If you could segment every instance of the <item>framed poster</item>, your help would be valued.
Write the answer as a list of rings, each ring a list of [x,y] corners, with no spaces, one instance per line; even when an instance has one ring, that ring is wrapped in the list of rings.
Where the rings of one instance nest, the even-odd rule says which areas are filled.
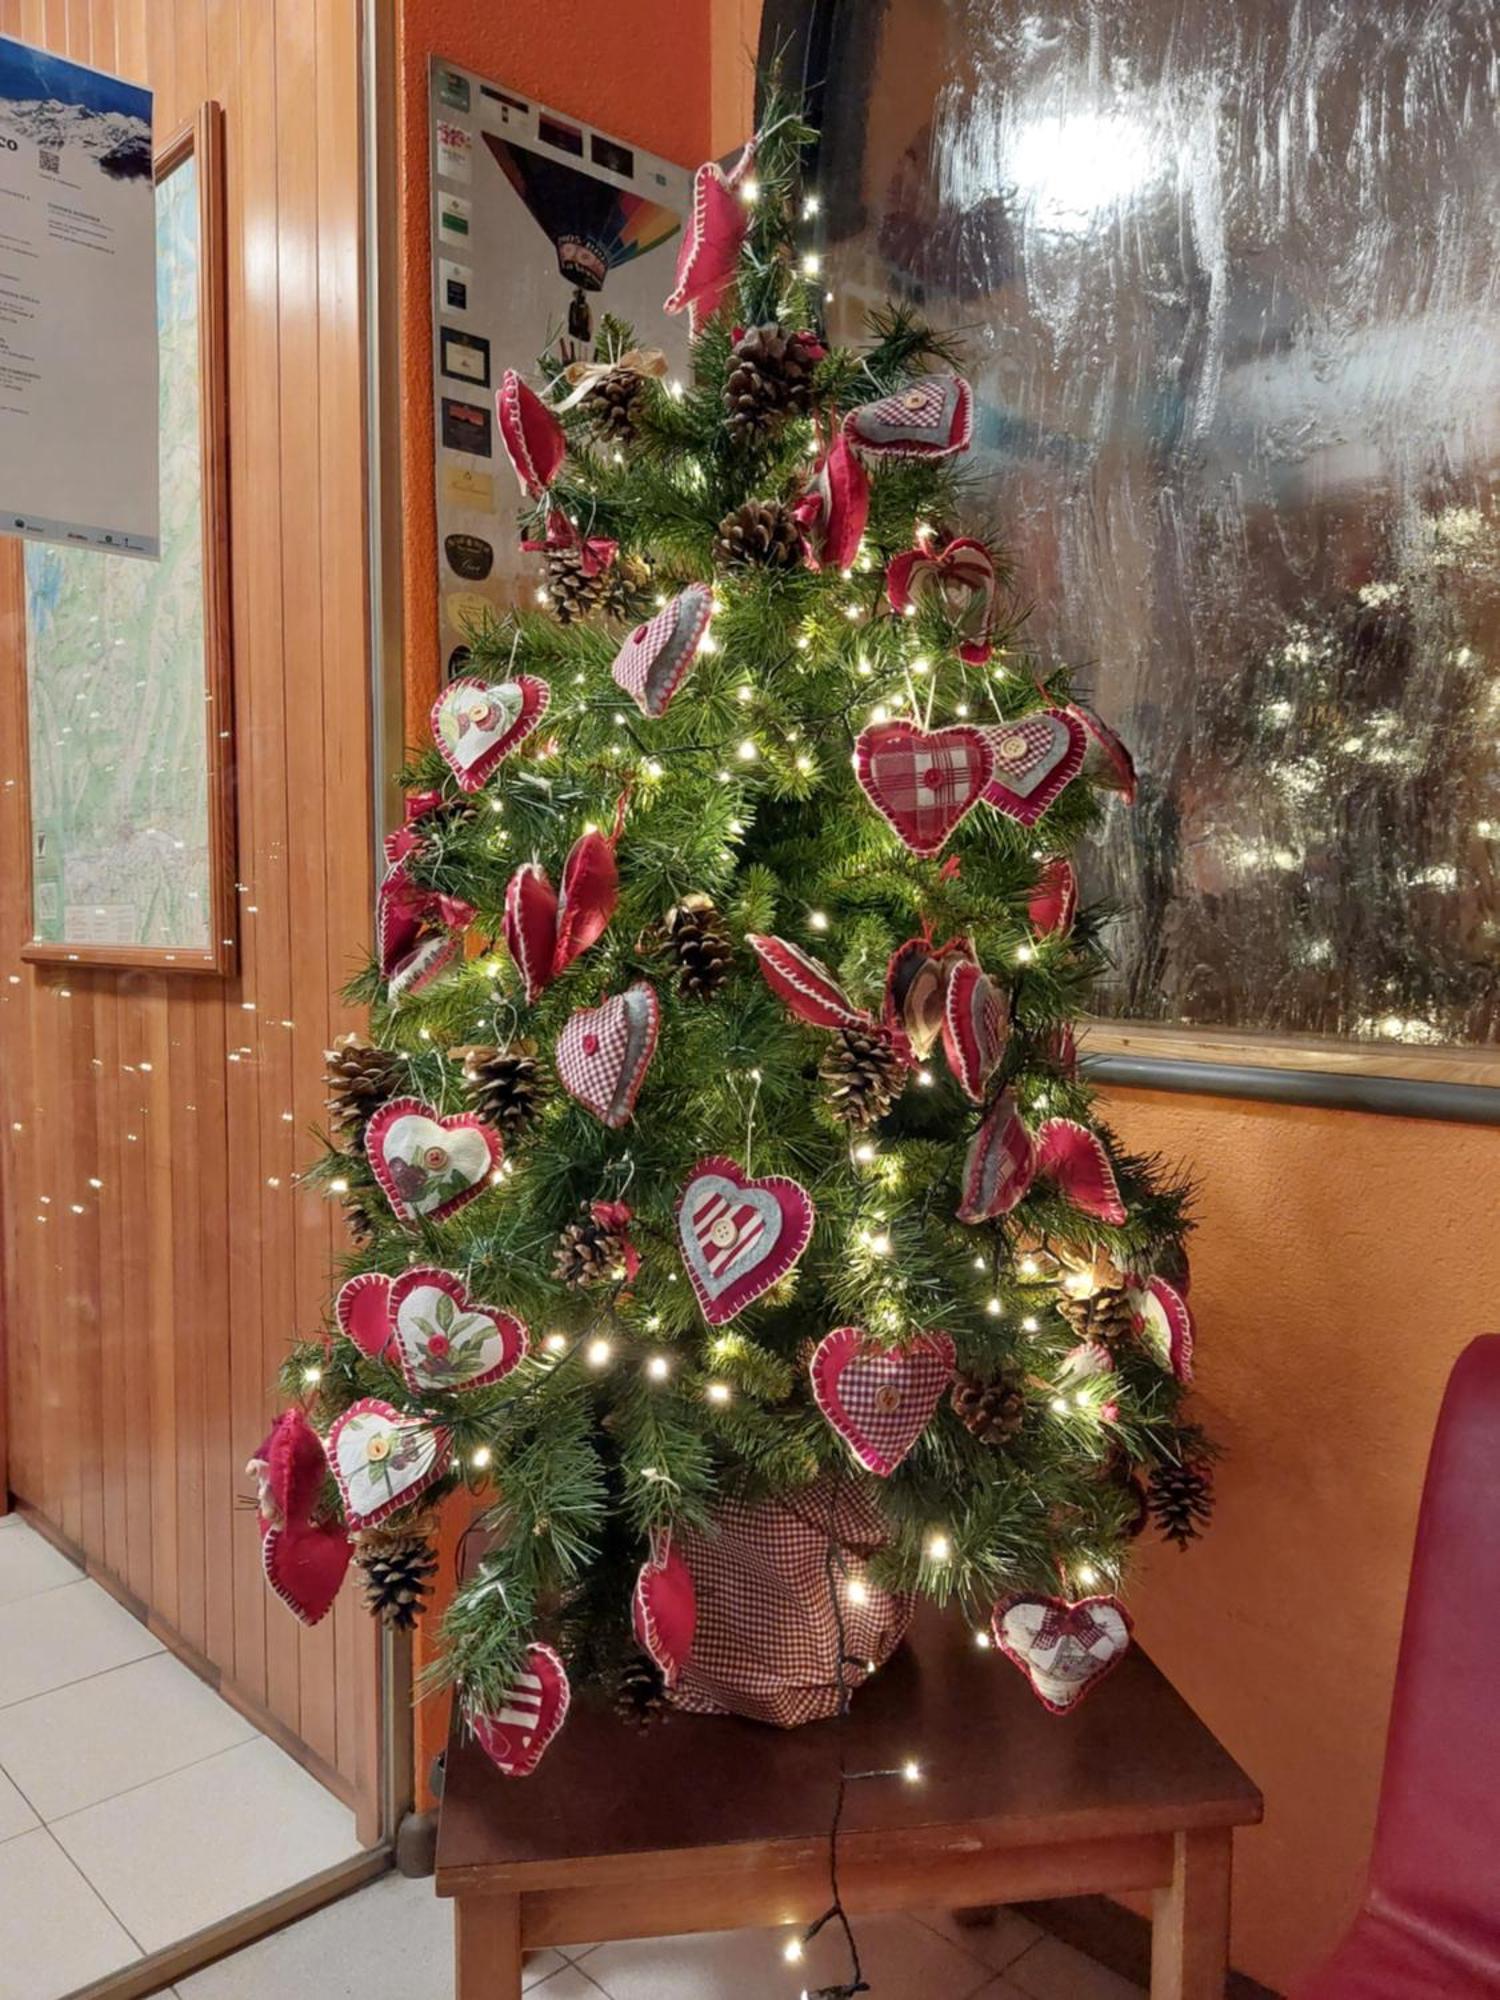
[[[22,950],[27,959],[225,973],[234,952],[231,657],[228,588],[228,505],[222,112],[212,103],[167,142],[156,158],[157,309],[159,332],[161,555],[155,563],[38,542],[25,548],[31,941]]]
[[[595,360],[604,350],[606,315],[635,327],[642,346],[663,350],[674,372],[686,370],[687,344],[683,323],[665,318],[661,307],[672,286],[678,240],[691,195],[691,172],[447,62],[434,59],[430,78],[434,408],[440,658],[446,678],[464,670],[468,626],[516,601],[539,580],[538,562],[520,552],[517,535],[519,491],[494,426],[494,391],[506,367],[534,377],[538,358],[549,350],[568,360]]]

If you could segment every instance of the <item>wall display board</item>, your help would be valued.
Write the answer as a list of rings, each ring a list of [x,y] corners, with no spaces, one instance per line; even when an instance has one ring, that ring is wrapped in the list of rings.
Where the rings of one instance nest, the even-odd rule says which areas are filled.
[[[158,156],[156,310],[159,326],[161,553],[156,563],[38,542],[25,549],[32,938],[27,957],[216,971],[227,969],[233,946],[230,659],[227,596],[227,497],[221,112],[209,105]]]
[[[68,544],[108,548],[146,558],[159,554],[156,411],[157,347],[154,283],[152,93],[139,86],[0,35],[0,531]]]
[[[605,316],[636,327],[642,345],[663,351],[675,373],[686,366],[686,328],[662,315],[690,197],[691,173],[456,66],[435,60],[430,81],[434,392],[441,660],[449,678],[464,668],[466,628],[536,585],[537,561],[520,553],[517,536],[518,488],[494,428],[494,390],[507,366],[535,379],[536,358],[548,351],[568,360],[592,360],[602,353]]]
[[[1037,654],[1066,663],[1136,752],[1144,783],[1135,809],[1112,803],[1087,886],[1114,906],[1113,1046],[1180,1056],[1452,1081],[1500,1082],[1500,183],[1500,13],[1459,0],[1396,0],[1375,10],[1339,0],[1150,0],[1117,9],[1005,0],[822,0],[818,17],[823,198],[834,331],[847,336],[865,302],[896,288],[966,337],[979,403],[973,471],[1015,564]]]

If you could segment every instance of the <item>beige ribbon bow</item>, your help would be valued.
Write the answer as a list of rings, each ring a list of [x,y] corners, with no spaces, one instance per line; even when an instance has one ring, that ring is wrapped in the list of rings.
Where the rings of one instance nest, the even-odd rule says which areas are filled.
[[[660,379],[666,375],[669,365],[665,354],[658,350],[633,348],[613,360],[597,361],[574,361],[553,382],[554,393],[559,385],[567,385],[571,391],[556,407],[558,411],[565,411],[575,406],[587,396],[592,388],[616,369],[626,369],[640,375]]]

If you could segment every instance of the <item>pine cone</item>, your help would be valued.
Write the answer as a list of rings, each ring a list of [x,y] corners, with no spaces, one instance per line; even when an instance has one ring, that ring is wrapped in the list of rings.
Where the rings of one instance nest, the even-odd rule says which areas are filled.
[[[669,913],[665,921],[666,936],[679,964],[678,990],[687,997],[713,998],[733,971],[733,943],[726,924],[711,899],[701,893],[688,896]]]
[[[633,1656],[621,1673],[616,1691],[614,1706],[619,1719],[635,1727],[645,1728],[669,1719],[670,1712],[666,1699],[664,1678],[660,1670],[648,1656],[642,1653]]]
[[[1201,1462],[1159,1464],[1151,1473],[1148,1496],[1151,1514],[1161,1535],[1183,1549],[1200,1534],[1211,1518],[1213,1505],[1212,1475],[1209,1466]]]
[[[434,1524],[432,1515],[425,1515],[402,1527],[376,1527],[360,1531],[355,1538],[355,1560],[363,1572],[366,1601],[372,1613],[397,1630],[411,1630],[419,1616],[438,1566],[438,1557],[430,1539]]]
[[[541,1067],[536,1057],[524,1049],[504,1050],[479,1044],[450,1049],[449,1059],[461,1063],[463,1077],[475,1113],[509,1139],[521,1135],[536,1118],[543,1099]]]
[[[368,1190],[352,1191],[343,1197],[342,1204],[345,1220],[352,1240],[356,1246],[363,1248],[374,1240],[379,1226],[376,1213],[372,1210]]]
[[[635,436],[642,412],[645,378],[634,369],[617,365],[595,381],[582,403],[594,428],[603,439],[618,443],[629,443]]]
[[[356,1033],[341,1036],[333,1048],[325,1051],[326,1079],[330,1092],[327,1102],[335,1132],[347,1141],[349,1152],[363,1156],[365,1127],[376,1111],[406,1086],[405,1060],[398,1051],[379,1047]]]
[[[572,547],[549,550],[546,560],[549,590],[554,614],[563,625],[597,614],[616,620],[634,620],[645,607],[651,575],[649,564],[635,555],[623,555],[593,574],[588,574],[580,550]]]
[[[732,350],[725,389],[728,428],[737,440],[744,443],[771,435],[790,414],[806,415],[811,410],[813,375],[816,364],[809,335],[771,322],[746,329]]]
[[[989,1380],[960,1371],[951,1394],[951,1406],[962,1422],[980,1442],[995,1445],[1007,1443],[1019,1432],[1025,1419],[1026,1397],[1020,1385],[1002,1375]]]
[[[724,517],[718,527],[714,556],[721,567],[761,567],[775,569],[794,569],[804,561],[804,544],[801,530],[790,508],[778,501],[751,499]]]
[[[1058,1294],[1057,1310],[1083,1341],[1097,1342],[1107,1346],[1128,1340],[1136,1329],[1136,1314],[1127,1291],[1123,1287],[1105,1286],[1098,1291],[1082,1297],[1071,1296],[1065,1289]]]
[[[586,1207],[583,1216],[566,1226],[560,1236],[554,1257],[554,1273],[559,1281],[573,1289],[582,1289],[616,1281],[624,1262],[627,1247],[623,1233],[600,1222]]]
[[[902,1090],[908,1073],[888,1034],[876,1027],[847,1027],[836,1030],[819,1069],[836,1117],[857,1129],[865,1129],[883,1117]]]

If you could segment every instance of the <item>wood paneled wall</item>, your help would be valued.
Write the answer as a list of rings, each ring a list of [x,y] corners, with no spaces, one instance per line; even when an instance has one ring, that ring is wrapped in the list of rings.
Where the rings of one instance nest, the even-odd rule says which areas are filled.
[[[15,767],[24,679],[20,545],[0,537],[0,1136],[10,1488],[147,1612],[171,1641],[208,1664],[235,1698],[275,1720],[372,1826],[376,1793],[375,1628],[349,1597],[318,1630],[305,1634],[264,1588],[244,1466],[274,1409],[274,1372],[291,1333],[317,1325],[336,1248],[334,1213],[294,1184],[323,1111],[322,1049],[347,1022],[334,999],[368,937],[372,893],[363,477],[358,0],[0,0],[0,30],[152,85],[160,139],[212,97],[225,108],[239,972],[233,978],[56,969],[21,962],[25,771]]]

